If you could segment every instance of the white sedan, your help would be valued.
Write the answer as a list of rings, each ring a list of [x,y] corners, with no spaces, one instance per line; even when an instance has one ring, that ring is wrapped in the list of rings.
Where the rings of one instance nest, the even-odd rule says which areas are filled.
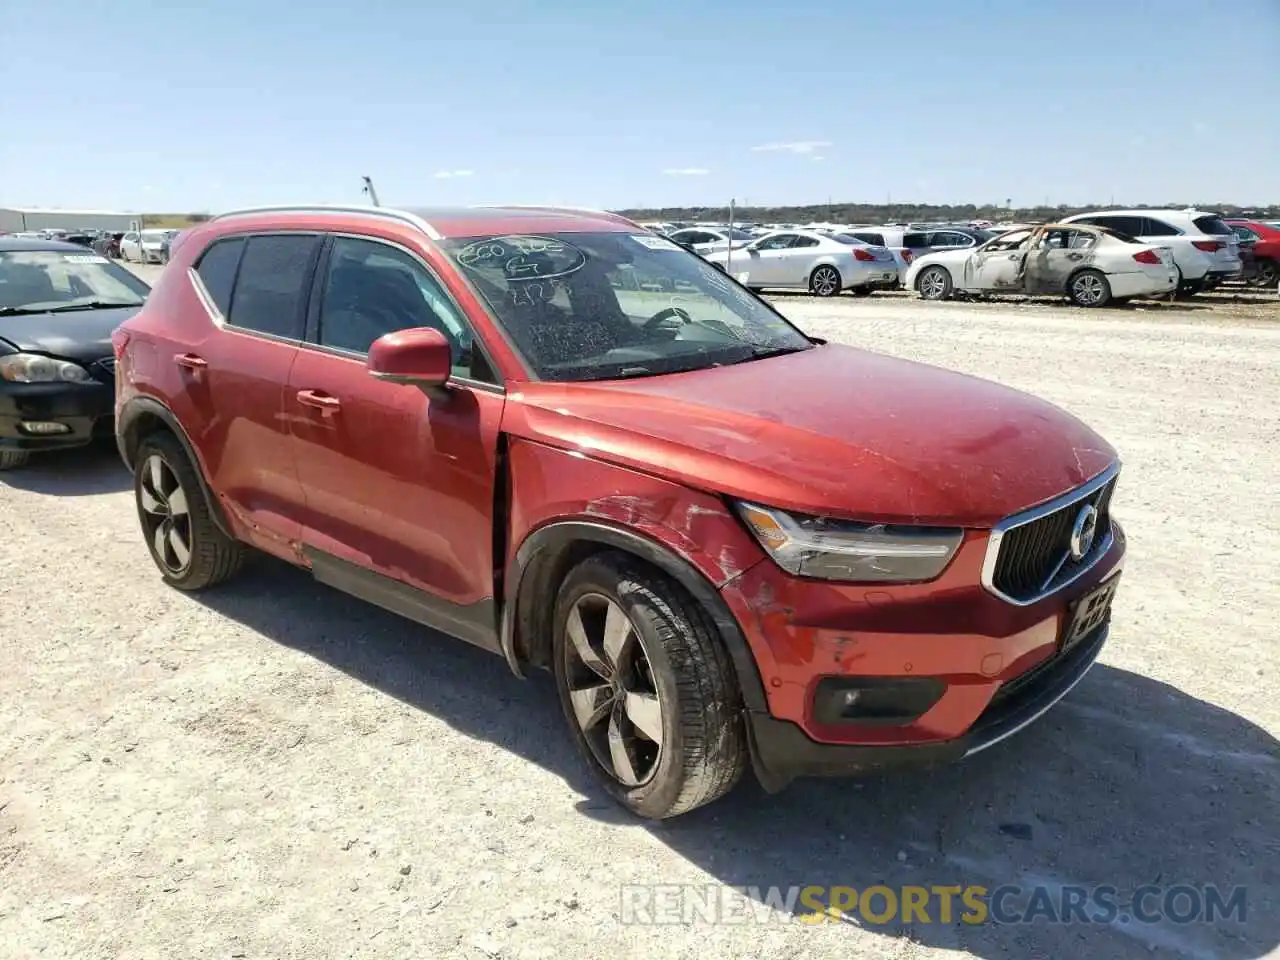
[[[931,253],[914,261],[903,280],[905,288],[916,290],[923,299],[943,300],[957,293],[1018,293],[1032,295],[1065,295],[1081,307],[1096,307],[1132,297],[1151,297],[1171,294],[1177,289],[1178,275],[1170,248],[1149,244],[1110,230],[1076,224],[1055,224],[1009,231],[976,248]]]
[[[770,288],[807,290],[816,296],[829,297],[848,289],[858,295],[868,295],[876,289],[891,289],[899,283],[899,270],[893,255],[888,249],[867,244],[851,236],[840,234],[830,236],[805,230],[771,232],[740,249],[707,254],[705,259],[733,276],[742,284],[756,291]]]

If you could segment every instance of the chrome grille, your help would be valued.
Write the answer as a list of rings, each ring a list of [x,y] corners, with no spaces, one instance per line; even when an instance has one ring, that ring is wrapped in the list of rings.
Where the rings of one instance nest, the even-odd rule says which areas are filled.
[[[1118,463],[1076,490],[1039,507],[1003,521],[993,530],[983,571],[983,585],[993,593],[1019,606],[1033,603],[1071,583],[1093,566],[1112,544],[1113,534],[1109,509],[1119,470]],[[1078,560],[1072,560],[1070,553],[1071,532],[1076,519],[1085,504],[1093,505],[1098,514],[1092,548]]]

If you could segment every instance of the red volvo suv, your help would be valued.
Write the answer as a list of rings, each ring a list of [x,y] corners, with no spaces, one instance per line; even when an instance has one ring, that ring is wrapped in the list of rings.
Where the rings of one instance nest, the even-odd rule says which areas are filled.
[[[517,207],[409,212],[378,208],[267,208],[220,215],[186,235],[143,309],[115,332],[118,445],[132,471],[143,536],[164,579],[181,590],[205,589],[237,573],[249,547],[309,569],[318,580],[504,656],[512,669],[551,668],[573,737],[609,792],[642,817],[673,817],[723,795],[750,768],[771,792],[796,777],[955,760],[990,746],[1041,716],[1086,674],[1104,643],[1125,545],[1109,506],[1119,467],[1115,450],[1080,421],[1048,403],[990,382],[809,337],[722,271],[618,215],[557,209]]]

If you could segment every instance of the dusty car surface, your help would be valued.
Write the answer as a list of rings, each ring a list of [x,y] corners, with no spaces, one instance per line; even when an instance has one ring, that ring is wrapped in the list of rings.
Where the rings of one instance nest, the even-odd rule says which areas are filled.
[[[1053,224],[1030,229],[1013,230],[989,241],[979,247],[934,253],[915,259],[903,280],[904,286],[931,300],[945,299],[956,293],[1021,293],[1031,295],[1065,295],[1080,307],[1097,307],[1132,297],[1148,297],[1172,294],[1178,286],[1178,274],[1170,248],[1140,242],[1131,237],[1108,230],[1076,224]]]
[[[118,447],[134,475],[139,525],[161,577],[181,590],[207,589],[237,573],[250,547],[309,569],[318,580],[501,655],[518,675],[536,666],[553,670],[569,732],[608,793],[642,817],[669,818],[718,798],[750,769],[770,791],[797,777],[958,759],[989,747],[1041,716],[1087,673],[1105,642],[1126,541],[1109,508],[1120,465],[1114,450],[1085,425],[1053,405],[993,383],[810,338],[729,276],[668,240],[613,214],[529,208],[405,212],[378,208],[277,208],[223,215],[187,233],[143,310],[116,332]]]

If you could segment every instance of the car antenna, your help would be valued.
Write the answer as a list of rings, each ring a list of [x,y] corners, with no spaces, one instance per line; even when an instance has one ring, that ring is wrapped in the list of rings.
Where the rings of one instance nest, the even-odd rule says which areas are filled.
[[[376,191],[372,179],[368,176],[362,176],[363,184],[362,192],[368,196],[372,205],[376,207],[380,206]]]

